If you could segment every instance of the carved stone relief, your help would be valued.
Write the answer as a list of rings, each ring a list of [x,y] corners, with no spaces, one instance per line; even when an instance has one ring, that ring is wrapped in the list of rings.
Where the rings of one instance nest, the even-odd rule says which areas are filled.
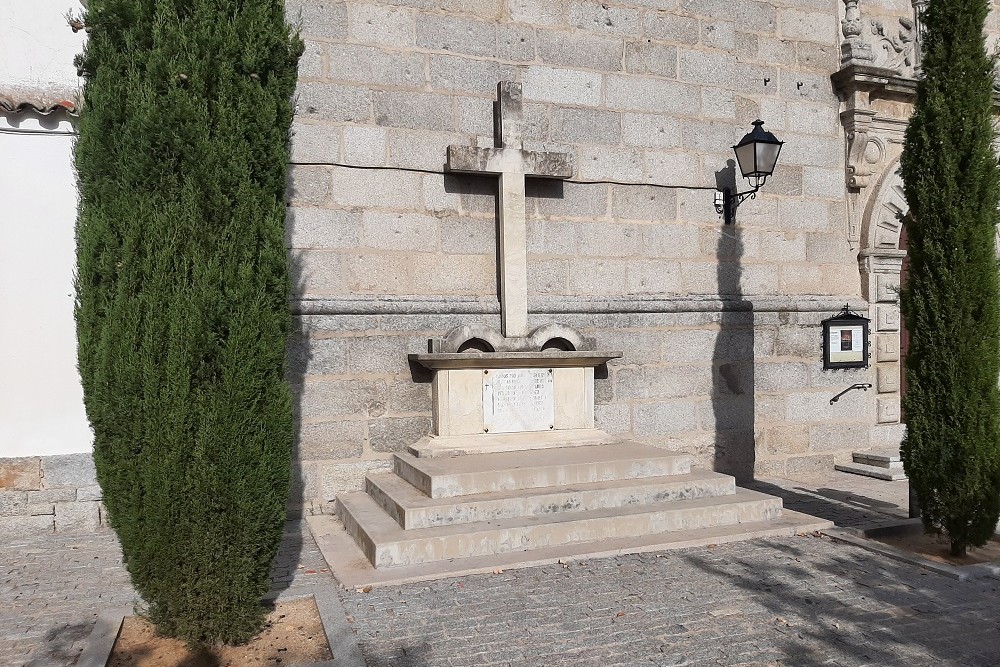
[[[921,35],[919,16],[928,0],[913,0],[913,15],[904,17],[864,16],[859,4],[860,0],[844,0],[844,17],[841,22],[844,40],[841,46],[841,61],[843,65],[860,64],[891,70],[898,76],[914,78],[919,66],[919,42]]]
[[[871,188],[886,171],[886,165],[893,164],[901,154],[906,126],[915,94],[916,81],[894,75],[890,70],[869,66],[850,64],[832,76],[833,82],[842,101],[841,121],[845,131],[845,164],[849,214],[847,224],[847,239],[853,244],[861,243],[862,219],[869,210]]]

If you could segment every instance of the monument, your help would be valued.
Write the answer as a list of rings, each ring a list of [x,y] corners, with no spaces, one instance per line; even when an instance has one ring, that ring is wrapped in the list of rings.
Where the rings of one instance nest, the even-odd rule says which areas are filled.
[[[448,169],[498,176],[498,221],[501,331],[485,325],[463,325],[430,342],[427,352],[409,354],[409,359],[432,372],[432,432],[393,458],[393,473],[368,475],[363,492],[341,494],[336,501],[337,520],[327,515],[309,517],[310,525],[331,568],[344,586],[394,582],[552,560],[711,543],[824,528],[831,524],[781,509],[781,499],[737,488],[733,476],[691,468],[691,456],[614,437],[594,426],[594,371],[623,353],[598,350],[574,328],[554,322],[527,332],[525,177],[570,178],[574,169],[569,155],[523,150],[520,125],[522,114],[520,83],[500,82],[494,109],[496,148],[448,146]]]

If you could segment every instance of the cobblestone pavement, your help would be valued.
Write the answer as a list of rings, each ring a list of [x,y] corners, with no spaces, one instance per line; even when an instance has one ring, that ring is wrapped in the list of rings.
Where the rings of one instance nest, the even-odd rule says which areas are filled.
[[[764,478],[743,486],[783,498],[784,507],[810,515],[830,520],[841,527],[855,527],[876,525],[908,518],[908,481],[890,482],[838,471],[832,471],[826,474],[799,477],[792,479]]]
[[[52,534],[13,541],[0,545],[0,667],[60,667],[73,665],[82,650],[99,614],[114,609],[135,607],[137,599],[121,560],[121,552],[115,535],[109,530],[86,534]],[[308,593],[315,585],[331,585],[321,555],[302,524],[295,522],[288,525],[283,543],[272,572],[272,596],[280,598]]]
[[[709,665],[747,665],[912,667],[950,665],[967,667],[1000,665],[1000,579],[960,583],[824,537],[792,537],[652,554],[631,555],[564,565],[555,565],[346,594],[344,599],[369,667],[505,666],[574,667]]]
[[[358,592],[341,593],[369,667],[493,666],[730,665],[847,666],[1000,665],[1000,578],[961,583],[825,538],[799,536],[661,553],[624,556]],[[0,544],[0,667],[73,666],[99,612],[136,603],[113,532],[81,535],[56,534]],[[755,487],[784,496],[786,506],[851,525],[885,521],[905,513],[906,485],[847,476],[760,481]],[[290,523],[272,575],[272,596],[287,597],[336,586],[303,523]]]

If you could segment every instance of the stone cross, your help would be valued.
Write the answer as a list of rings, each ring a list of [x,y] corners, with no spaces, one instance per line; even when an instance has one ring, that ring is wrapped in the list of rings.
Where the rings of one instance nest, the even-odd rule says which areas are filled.
[[[448,169],[453,172],[497,175],[499,179],[499,297],[501,308],[501,327],[504,337],[523,337],[527,335],[527,286],[525,196],[525,176],[533,176],[566,179],[574,175],[571,155],[564,153],[526,151],[522,147],[522,89],[519,83],[503,81],[498,84],[497,100],[494,104],[495,148],[454,145],[448,147]]]

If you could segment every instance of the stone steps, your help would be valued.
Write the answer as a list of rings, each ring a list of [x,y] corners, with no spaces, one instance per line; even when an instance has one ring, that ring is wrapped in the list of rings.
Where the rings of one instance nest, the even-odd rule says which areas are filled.
[[[852,453],[852,458],[855,463],[893,469],[902,469],[903,465],[899,451],[867,451],[865,452],[856,452]]]
[[[690,473],[692,460],[688,454],[662,450],[630,442],[529,451],[482,454],[451,457],[416,457],[409,454],[397,454],[394,458],[394,473],[433,499],[468,495],[616,480],[655,477]]]
[[[689,473],[657,477],[644,477],[582,483],[564,486],[536,488],[486,493],[463,497],[431,498],[398,476],[391,474],[368,475],[365,492],[404,529],[409,529],[533,516],[549,515],[559,512],[577,512],[688,499],[736,494],[735,480],[730,476],[707,471],[694,470]]]
[[[781,499],[738,488],[730,475],[691,469],[691,456],[623,440],[605,444],[499,453],[423,457],[401,454],[394,457],[394,474],[370,474],[365,491],[338,495],[333,508],[340,521],[334,525],[314,519],[330,538],[318,541],[331,568],[352,580],[390,581],[441,576],[480,568],[492,560],[509,564],[544,560],[554,554],[582,556],[606,553],[612,544],[620,552],[649,549],[654,545],[681,546],[825,528],[830,524],[792,513],[783,516]],[[398,571],[401,575],[371,575],[365,567],[375,572]]]
[[[577,543],[642,536],[651,534],[771,520],[781,517],[781,499],[742,489],[735,494],[557,514],[404,530],[367,494],[360,492],[344,494],[337,498],[337,514],[375,568],[413,565],[443,560],[498,554]]]
[[[836,464],[835,469],[839,471],[862,475],[873,478],[889,481],[898,481],[908,479],[905,473],[902,469],[891,469],[878,466],[868,465],[856,463],[850,464]]]
[[[359,589],[370,586],[398,585],[443,578],[495,572],[502,570],[537,566],[559,562],[566,563],[586,559],[618,556],[624,554],[702,547],[744,540],[793,535],[830,529],[833,523],[783,508],[781,517],[770,520],[663,533],[653,533],[637,537],[606,539],[597,542],[575,543],[529,550],[387,568],[374,568],[337,517],[329,514],[312,515],[305,518],[320,550],[337,580],[343,587]]]
[[[851,473],[888,481],[898,481],[907,479],[898,450],[871,450],[873,451],[857,452],[852,453],[853,464],[835,464],[835,470]]]

